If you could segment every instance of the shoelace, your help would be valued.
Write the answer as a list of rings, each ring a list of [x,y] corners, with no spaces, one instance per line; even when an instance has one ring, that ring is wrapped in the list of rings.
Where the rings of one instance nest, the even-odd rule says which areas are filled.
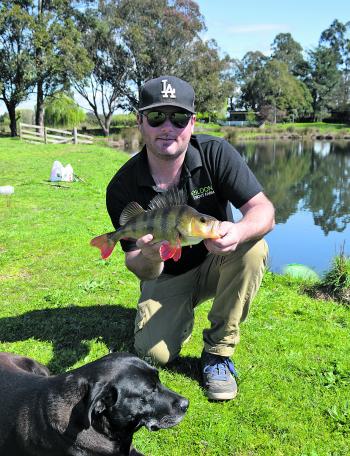
[[[226,380],[227,376],[227,368],[235,377],[239,377],[232,361],[228,358],[217,357],[217,358],[210,361],[212,363],[204,367],[203,373],[208,374],[218,380]]]

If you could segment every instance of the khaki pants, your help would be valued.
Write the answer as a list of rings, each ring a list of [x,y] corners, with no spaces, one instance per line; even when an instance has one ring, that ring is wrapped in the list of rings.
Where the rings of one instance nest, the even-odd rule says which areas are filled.
[[[239,325],[247,316],[250,304],[259,289],[266,263],[268,251],[267,245],[264,240],[245,242],[235,251],[226,256],[221,256],[209,254],[201,265],[179,276],[163,275],[154,280],[141,282],[141,291],[135,323],[135,348],[140,357],[149,357],[157,364],[165,364],[177,357],[183,343],[191,334],[194,322],[194,307],[210,298],[214,298],[208,317],[211,324],[209,328],[204,330],[203,335],[205,352],[226,356],[231,356],[239,340]]]

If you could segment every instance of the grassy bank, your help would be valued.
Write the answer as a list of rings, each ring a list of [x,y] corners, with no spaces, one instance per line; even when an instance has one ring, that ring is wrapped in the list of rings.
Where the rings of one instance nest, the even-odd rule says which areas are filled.
[[[132,350],[133,321],[139,286],[134,276],[126,270],[119,245],[109,261],[100,261],[98,250],[88,247],[91,238],[112,228],[105,209],[105,187],[115,172],[127,159],[127,155],[101,145],[86,146],[62,145],[32,145],[9,139],[0,139],[0,185],[14,185],[15,193],[9,197],[0,195],[0,349],[30,356],[48,365],[54,373],[63,372],[105,355],[110,347],[122,350]],[[210,303],[205,303],[196,310],[196,323],[192,339],[183,349],[180,360],[170,368],[160,370],[160,376],[165,384],[189,398],[190,408],[183,422],[173,429],[154,433],[142,430],[136,435],[135,443],[146,455],[195,456],[199,455],[222,456],[286,456],[347,456],[350,452],[350,369],[349,308],[336,303],[312,298],[300,292],[301,288],[297,281],[266,272],[261,289],[253,304],[249,318],[242,326],[241,342],[234,357],[239,373],[239,395],[235,401],[224,403],[208,403],[199,384],[198,360],[202,349],[201,332],[207,324],[206,316]],[[48,183],[53,160],[70,163],[81,180],[71,183]]]
[[[335,140],[339,139],[350,140],[350,126],[343,124],[336,124],[321,122],[313,123],[296,123],[274,124],[265,124],[260,127],[221,127],[216,124],[202,124],[196,123],[196,132],[211,134],[218,136],[224,137],[233,142],[239,140],[283,139],[316,139]]]

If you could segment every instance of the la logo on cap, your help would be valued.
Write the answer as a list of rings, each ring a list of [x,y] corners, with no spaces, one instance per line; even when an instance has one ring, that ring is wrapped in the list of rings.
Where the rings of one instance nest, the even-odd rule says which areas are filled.
[[[162,80],[162,88],[163,90],[161,91],[163,98],[169,98],[170,95],[170,98],[176,98],[176,89],[172,87],[170,83],[167,84],[168,80],[166,79],[164,80]]]

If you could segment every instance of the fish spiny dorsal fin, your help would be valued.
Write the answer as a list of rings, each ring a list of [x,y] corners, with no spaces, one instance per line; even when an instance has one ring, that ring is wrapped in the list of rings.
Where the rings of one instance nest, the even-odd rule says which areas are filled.
[[[187,197],[185,189],[179,189],[176,187],[170,187],[167,191],[157,195],[152,199],[148,206],[150,210],[165,208],[176,206],[187,205]]]
[[[130,202],[123,210],[120,216],[119,222],[121,226],[123,226],[132,219],[136,216],[144,213],[146,211],[136,202]]]

